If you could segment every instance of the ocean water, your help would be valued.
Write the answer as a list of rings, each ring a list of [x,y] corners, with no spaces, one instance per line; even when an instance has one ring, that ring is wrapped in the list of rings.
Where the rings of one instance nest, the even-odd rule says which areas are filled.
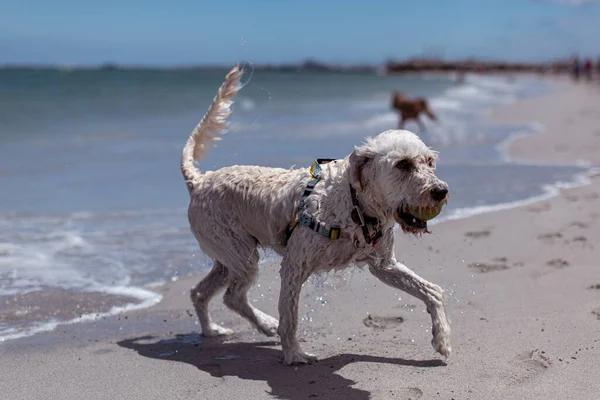
[[[181,150],[189,133],[205,112],[227,70],[0,70],[0,341],[55,328],[60,323],[82,321],[154,304],[161,299],[152,288],[180,277],[198,273],[211,266],[189,231],[186,215],[188,196],[179,168]],[[535,80],[470,75],[460,84],[451,76],[381,76],[377,74],[251,71],[233,109],[230,132],[199,166],[205,170],[233,164],[260,164],[270,166],[307,166],[317,157],[343,157],[366,137],[397,126],[397,116],[389,109],[391,91],[398,89],[409,95],[427,96],[441,123],[426,122],[427,130],[420,133],[418,126],[409,124],[406,128],[418,132],[425,142],[442,153],[437,174],[451,185],[451,200],[439,219],[454,218],[551,195],[555,185],[575,182],[586,169],[577,166],[523,165],[508,161],[501,146],[516,134],[528,134],[544,128],[534,122],[526,125],[490,125],[482,117],[489,108],[553,89]],[[51,296],[60,296],[59,308]]]

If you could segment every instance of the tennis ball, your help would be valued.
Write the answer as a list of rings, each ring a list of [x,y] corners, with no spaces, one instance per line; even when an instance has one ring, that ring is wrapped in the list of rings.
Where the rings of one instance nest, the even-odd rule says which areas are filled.
[[[433,207],[421,208],[410,208],[409,210],[410,214],[419,219],[423,221],[427,221],[432,219],[439,215],[441,211],[443,206],[441,203]]]

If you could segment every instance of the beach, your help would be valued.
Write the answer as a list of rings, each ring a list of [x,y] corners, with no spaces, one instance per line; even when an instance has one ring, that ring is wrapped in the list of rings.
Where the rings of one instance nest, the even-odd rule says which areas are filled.
[[[589,85],[547,79],[554,90],[505,104],[496,104],[485,113],[488,121],[500,124],[544,127],[503,142],[502,153],[514,166],[562,165],[572,174],[582,169],[577,179],[548,186],[544,191],[521,199],[502,198],[497,205],[472,204],[431,227],[433,233],[417,239],[397,232],[396,257],[417,273],[445,288],[452,325],[452,356],[445,362],[431,348],[431,322],[423,303],[378,281],[366,271],[352,269],[333,275],[312,277],[302,290],[299,334],[304,350],[319,355],[318,364],[288,368],[281,363],[280,343],[253,331],[247,322],[225,309],[220,298],[213,303],[214,320],[237,331],[234,336],[222,339],[201,338],[188,291],[202,276],[187,274],[152,289],[162,296],[146,308],[100,317],[88,322],[59,325],[54,330],[0,343],[0,394],[6,399],[133,399],[259,399],[266,398],[297,399],[311,398],[334,399],[597,399],[600,395],[600,370],[595,365],[600,356],[600,269],[598,265],[600,176],[588,168],[599,164],[600,112],[597,107],[599,93]],[[262,262],[259,283],[249,292],[252,303],[275,316],[279,286],[277,259]],[[178,230],[172,235],[184,237],[188,246],[194,245],[184,230]],[[510,191],[510,179],[498,184]],[[100,294],[87,301],[103,303]],[[469,192],[456,195],[469,198]]]
[[[207,107],[226,70],[131,69],[0,70],[0,100],[8,105],[0,110],[0,172],[0,298],[0,342],[35,335],[68,323],[88,321],[154,305],[162,299],[156,288],[173,281],[204,273],[212,263],[198,248],[185,218],[188,199],[179,167],[182,143]],[[399,88],[409,96],[426,95],[441,122],[425,121],[426,131],[411,122],[406,128],[416,130],[424,141],[442,154],[436,173],[452,187],[451,199],[435,222],[462,217],[547,197],[555,185],[578,183],[588,168],[582,165],[513,163],[503,149],[513,138],[538,132],[542,124],[527,120],[513,123],[495,122],[486,117],[487,110],[554,91],[551,83],[525,76],[468,75],[459,83],[450,75],[387,76],[364,73],[249,71],[244,75],[246,85],[237,98],[226,138],[198,166],[205,171],[233,164],[256,164],[286,168],[310,165],[315,157],[342,158],[367,137],[397,126],[398,117],[389,106],[390,89]],[[267,250],[261,256],[264,263],[278,258]],[[33,121],[45,121],[42,130]]]

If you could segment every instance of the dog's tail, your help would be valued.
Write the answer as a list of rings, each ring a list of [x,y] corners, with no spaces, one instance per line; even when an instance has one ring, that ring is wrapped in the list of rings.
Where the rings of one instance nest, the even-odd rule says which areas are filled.
[[[190,192],[202,175],[200,171],[194,165],[194,161],[200,161],[206,154],[213,142],[220,140],[220,136],[226,133],[224,129],[228,123],[226,119],[231,112],[231,106],[233,103],[233,98],[241,88],[240,80],[244,72],[236,65],[227,75],[225,80],[220,87],[208,110],[199,123],[194,129],[188,139],[183,149],[181,164],[181,170],[187,186]]]

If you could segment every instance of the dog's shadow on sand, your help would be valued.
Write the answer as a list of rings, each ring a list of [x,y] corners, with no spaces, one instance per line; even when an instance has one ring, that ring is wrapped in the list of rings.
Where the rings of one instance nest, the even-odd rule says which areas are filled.
[[[196,333],[191,333],[157,341],[151,336],[128,339],[118,342],[119,346],[137,351],[142,356],[174,362],[184,362],[192,365],[214,377],[235,376],[241,379],[263,381],[272,388],[267,393],[276,398],[293,400],[311,398],[344,399],[371,399],[371,392],[351,387],[357,383],[335,373],[347,365],[358,362],[367,362],[382,363],[423,368],[445,366],[444,362],[438,359],[420,361],[355,354],[342,354],[320,360],[311,366],[283,366],[279,343],[274,341],[252,342],[224,342],[218,339],[207,339]]]

